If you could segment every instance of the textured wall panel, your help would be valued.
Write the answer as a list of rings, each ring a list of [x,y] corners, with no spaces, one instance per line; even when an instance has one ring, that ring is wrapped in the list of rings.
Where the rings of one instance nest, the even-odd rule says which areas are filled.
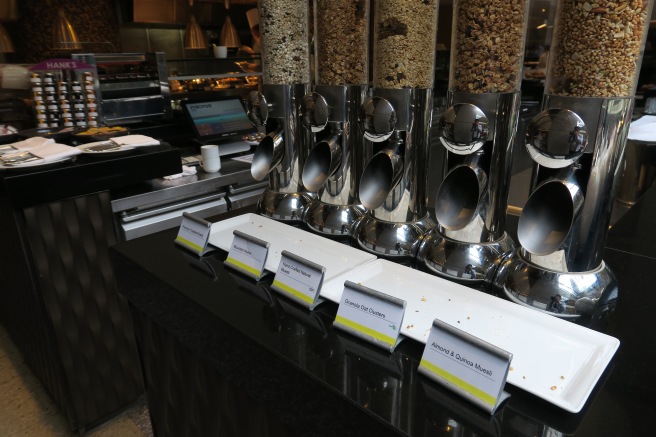
[[[36,206],[24,210],[27,234],[38,276],[41,293],[52,324],[56,349],[63,367],[62,383],[68,391],[74,414],[73,422],[76,427],[84,428],[106,418],[135,400],[143,392],[136,349],[127,302],[118,295],[112,268],[108,258],[108,247],[116,242],[111,215],[109,194],[104,192]]]
[[[52,325],[41,295],[30,271],[31,264],[29,252],[21,233],[24,225],[21,214],[14,211],[7,197],[0,197],[0,227],[3,231],[2,236],[2,248],[0,252],[0,320],[32,370],[49,394],[60,407],[69,420],[73,420],[73,414],[66,388],[61,382],[62,366],[56,351]]]

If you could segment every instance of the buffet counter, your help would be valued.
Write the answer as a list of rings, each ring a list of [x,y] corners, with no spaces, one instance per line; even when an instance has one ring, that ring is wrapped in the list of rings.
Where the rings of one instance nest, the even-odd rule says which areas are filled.
[[[34,373],[75,430],[83,432],[117,414],[142,395],[143,387],[132,327],[126,301],[117,294],[115,281],[108,257],[108,248],[117,242],[111,211],[109,190],[180,171],[180,152],[168,144],[139,148],[128,153],[99,156],[77,156],[76,160],[31,168],[5,169],[0,174],[0,225],[3,230],[3,248],[0,252],[0,321]]]
[[[570,413],[507,383],[506,388],[513,396],[492,417],[428,380],[416,372],[424,345],[412,340],[403,341],[392,355],[332,327],[338,305],[327,301],[311,312],[270,291],[271,276],[258,283],[224,267],[225,252],[220,251],[198,258],[173,244],[177,228],[117,245],[111,253],[120,291],[130,302],[153,427],[157,436],[198,435],[522,435],[648,435],[654,428],[649,418],[656,406],[650,387],[656,386],[656,377],[650,370],[656,360],[655,337],[650,312],[656,301],[647,272],[656,268],[656,254],[649,242],[651,213],[656,207],[656,191],[652,191],[611,230],[604,258],[617,277],[621,289],[594,321],[593,328],[620,339],[621,345],[579,414]],[[216,221],[247,212],[243,210],[216,217]]]

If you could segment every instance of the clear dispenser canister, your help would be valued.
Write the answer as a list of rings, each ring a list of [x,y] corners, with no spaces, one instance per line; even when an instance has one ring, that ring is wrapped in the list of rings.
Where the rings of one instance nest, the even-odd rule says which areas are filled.
[[[374,39],[374,73],[373,86],[377,88],[390,89],[413,88],[433,88],[435,64],[435,46],[437,27],[438,0],[377,0],[376,5]]]
[[[502,0],[461,0],[454,2],[454,23],[452,29],[452,44],[450,78],[450,90],[455,92],[476,93],[506,93],[520,90],[523,59],[529,0],[514,1]]]
[[[307,1],[289,0],[259,0],[261,22],[262,42],[263,84],[270,85],[301,84],[310,82],[308,25],[309,17]]]
[[[561,0],[558,4],[555,26],[555,32],[552,43],[551,60],[546,82],[546,94],[576,97],[625,97],[634,95],[637,83],[647,31],[649,25],[650,1],[643,0],[617,1],[598,0],[591,2],[576,0]]]
[[[368,83],[368,40],[369,0],[315,0],[316,46],[317,84],[338,86],[349,85],[359,85]]]

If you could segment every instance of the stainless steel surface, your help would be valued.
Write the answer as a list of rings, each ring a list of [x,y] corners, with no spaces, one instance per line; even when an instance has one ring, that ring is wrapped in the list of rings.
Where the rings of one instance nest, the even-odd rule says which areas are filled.
[[[246,100],[246,109],[247,115],[251,122],[257,127],[261,127],[265,125],[267,120],[268,120],[269,106],[267,102],[266,97],[257,91],[251,91]]]
[[[461,155],[466,155],[478,151],[485,143],[490,135],[488,118],[483,111],[475,105],[468,103],[457,103],[447,108],[441,118],[439,124],[440,140],[445,147],[451,152]]]
[[[417,257],[429,272],[465,282],[464,275],[468,275],[470,281],[491,281],[501,260],[515,249],[515,245],[506,232],[505,225],[514,144],[519,115],[520,92],[506,93],[473,94],[449,91],[447,98],[448,109],[440,120],[440,140],[447,150],[444,169],[445,175],[438,190],[435,203],[435,212],[438,226],[421,245]]]
[[[546,179],[535,189],[524,207],[518,223],[518,238],[520,245],[534,255],[546,256],[559,250],[565,241],[578,217],[584,202],[583,194],[575,175],[577,169],[571,167],[563,170],[553,178]]]
[[[409,222],[387,222],[365,214],[356,222],[353,234],[360,248],[371,253],[384,257],[399,260],[411,259],[416,257],[422,237],[436,225],[433,219],[428,215],[420,219]]]
[[[110,53],[104,54],[94,53],[72,54],[72,58],[82,61],[94,67],[94,87],[100,124],[114,125],[172,118],[172,110],[165,52],[154,53]]]
[[[592,270],[577,272],[563,272],[547,269],[533,263],[525,257],[525,252],[520,248],[514,256],[508,258],[502,263],[494,280],[494,284],[499,287],[508,299],[521,305],[545,312],[561,318],[573,320],[592,317],[595,310],[618,296],[618,284],[611,270],[602,261],[599,266]]]
[[[576,111],[588,128],[588,144],[584,156],[577,162],[557,173],[536,163],[533,176],[533,190],[520,219],[520,243],[525,244],[525,257],[533,263],[547,269],[562,272],[584,272],[596,269],[602,264],[602,256],[618,179],[619,166],[624,152],[634,98],[615,98],[611,99],[570,97],[552,98],[546,95],[543,109],[553,109],[554,103],[560,107],[586,109],[583,113]]]
[[[228,186],[249,187],[255,183],[250,173],[250,164],[228,159],[223,161],[221,171],[214,173],[206,173],[199,169],[197,174],[170,180],[159,178],[148,181],[138,186],[133,189],[113,192],[111,205],[114,214],[126,211],[152,208],[161,205],[165,205],[206,194],[212,194],[225,189]]]
[[[204,218],[225,212],[230,208],[236,208],[256,204],[265,186],[255,183],[250,173],[250,164],[229,159],[223,162],[220,172],[206,173],[199,169],[197,174],[170,180],[160,178],[151,180],[123,191],[119,190],[113,193],[111,205],[115,220],[115,228],[120,239],[128,240],[177,226],[181,223],[183,212],[189,212]]]
[[[478,152],[469,156],[463,164],[453,167],[445,177],[437,193],[438,201],[435,208],[437,221],[444,228],[451,231],[458,231],[463,229],[473,222],[476,215],[484,216],[484,211],[480,210],[485,207],[485,199],[487,195],[487,173],[477,164],[483,152]]]
[[[294,85],[264,85],[262,93],[266,98],[268,113],[268,119],[266,125],[267,135],[282,129],[282,141],[277,147],[281,154],[279,158],[274,147],[272,154],[271,167],[268,171],[269,185],[258,202],[258,212],[263,215],[280,220],[296,221],[302,219],[304,209],[311,197],[302,184],[301,172],[308,154],[311,143],[311,132],[301,126],[298,112],[301,98],[309,92],[309,85],[298,84]],[[260,161],[253,158],[253,175],[260,175]],[[255,151],[256,157],[260,148],[266,146],[261,143]]]
[[[304,214],[308,205],[312,201],[312,197],[307,193],[284,193],[271,191],[269,188],[266,188],[260,197],[257,204],[257,209],[260,214],[271,218],[277,220],[288,222],[302,222]]]
[[[466,283],[477,284],[481,282],[491,283],[499,265],[507,256],[515,251],[515,244],[508,234],[504,234],[501,238],[491,242],[481,242],[474,244],[451,239],[441,235],[437,229],[433,229],[422,239],[417,257],[418,263],[430,272],[448,279]]]
[[[361,107],[359,116],[361,128],[364,132],[364,137],[371,142],[379,142],[387,140],[392,134],[397,124],[397,117],[395,109],[389,101],[384,98],[376,96],[365,101]]]
[[[282,160],[285,153],[283,133],[283,127],[279,128],[265,136],[256,148],[254,154],[251,167],[251,173],[254,179],[258,181],[265,179]]]
[[[310,129],[314,133],[322,131],[326,126],[329,120],[329,116],[330,108],[324,96],[316,92],[310,92],[302,98],[300,109],[301,122],[306,129]]]
[[[575,113],[567,109],[559,108],[545,110],[532,119],[527,127],[525,136],[527,150],[534,161],[543,166],[550,168],[563,168],[576,162],[583,154],[587,144],[588,135],[586,126],[582,119]]]
[[[229,208],[223,194],[206,198],[202,198],[195,201],[189,201],[149,210],[142,211],[132,214],[127,214],[121,218],[120,231],[121,237],[126,241],[178,226],[181,224],[183,218],[182,213],[186,212],[200,218],[206,218],[226,212]]]
[[[367,90],[366,86],[315,86],[313,101],[320,102],[319,96],[324,100],[328,111],[326,115],[326,128],[315,135],[323,138],[311,149],[303,170],[303,183],[308,190],[317,192],[317,197],[307,208],[304,220],[311,230],[329,237],[350,236],[356,220],[363,215],[364,208],[359,204],[358,197],[359,180],[364,164],[364,153],[363,138],[359,131],[358,114]],[[309,129],[321,127],[322,118],[317,123],[316,116]]]
[[[401,155],[403,143],[396,132],[395,131],[387,143],[386,148],[375,154],[367,164],[362,174],[360,182],[359,198],[363,205],[369,209],[374,209],[379,208],[384,203],[391,209],[395,209],[403,198],[403,187],[399,185],[404,174],[404,163]],[[388,201],[388,196],[394,191],[398,192],[400,196],[392,196]]]
[[[337,125],[332,131],[332,135],[328,138],[317,143],[310,152],[304,166],[302,177],[304,186],[310,191],[315,192],[320,190],[324,185],[328,178],[337,172],[342,165],[343,157],[343,151],[341,145],[342,130]]]
[[[598,306],[617,296],[618,290],[615,278],[602,259],[614,199],[619,167],[624,150],[633,106],[633,98],[593,98],[552,96],[546,95],[543,104],[544,114],[550,110],[566,108],[576,113],[586,127],[588,143],[583,154],[578,161],[558,170],[542,166],[537,159],[533,169],[532,192],[520,216],[518,234],[522,247],[500,267],[494,282],[512,300],[523,305],[549,312],[559,317],[575,319],[591,316]],[[567,128],[552,125],[560,136],[562,130]],[[570,122],[577,119],[569,117]]]
[[[429,144],[433,98],[432,89],[373,89],[373,98],[382,97],[393,105],[393,110],[399,115],[394,132],[385,142],[365,142],[365,156],[368,160],[360,182],[359,192],[361,202],[370,208],[355,226],[354,236],[361,248],[376,254],[394,258],[415,257],[421,236],[436,225],[427,212],[427,164],[429,157]]]

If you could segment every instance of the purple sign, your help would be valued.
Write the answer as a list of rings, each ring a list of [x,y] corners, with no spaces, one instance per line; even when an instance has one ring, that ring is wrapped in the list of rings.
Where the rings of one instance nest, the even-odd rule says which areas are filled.
[[[52,59],[46,60],[34,65],[29,68],[31,70],[41,71],[58,70],[91,70],[94,68],[92,66],[83,62],[77,60],[71,59],[67,59],[63,58],[61,59]]]

